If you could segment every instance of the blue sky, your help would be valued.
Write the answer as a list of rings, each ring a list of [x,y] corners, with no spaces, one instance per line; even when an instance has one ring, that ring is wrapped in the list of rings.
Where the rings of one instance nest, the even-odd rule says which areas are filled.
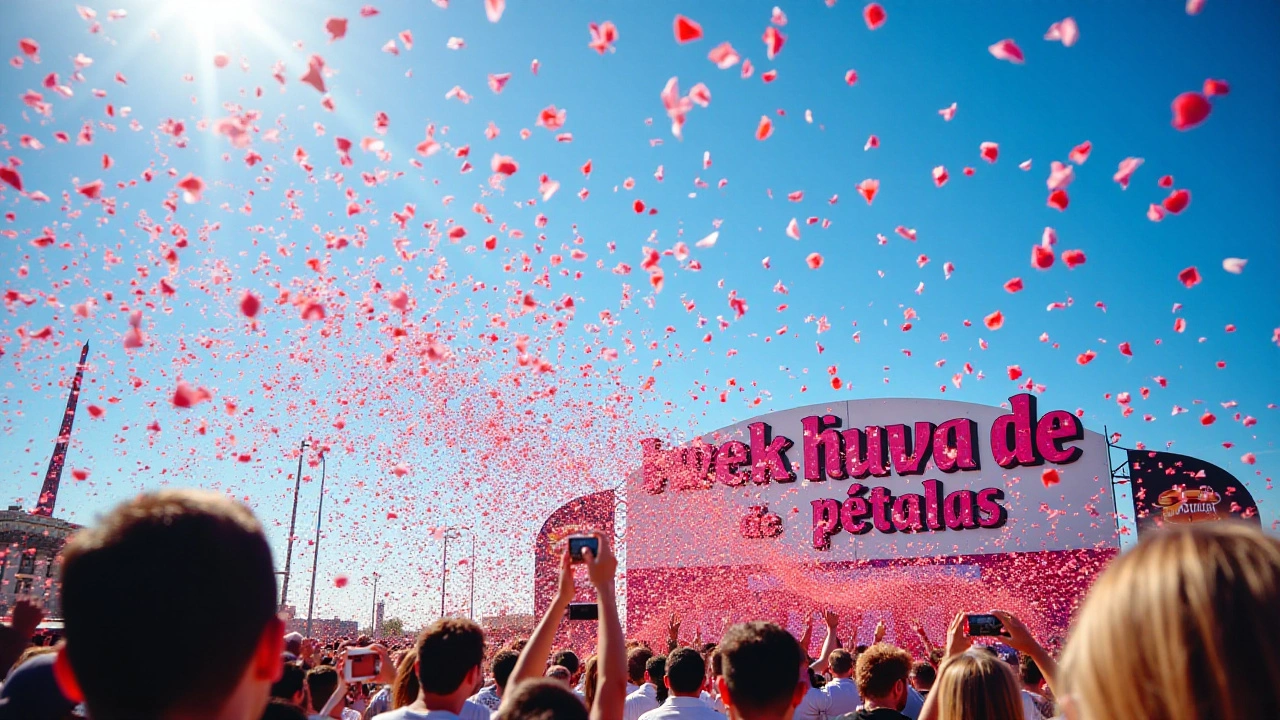
[[[352,616],[368,605],[368,574],[381,567],[393,614],[426,619],[437,601],[439,541],[417,526],[474,525],[481,540],[478,611],[528,608],[526,549],[541,517],[570,496],[615,484],[638,457],[637,433],[684,437],[768,410],[843,398],[917,396],[997,404],[1018,390],[1005,371],[1012,364],[1045,387],[1040,406],[1084,410],[1087,427],[1211,460],[1248,482],[1270,527],[1280,518],[1275,491],[1278,316],[1276,210],[1268,171],[1280,160],[1274,120],[1280,111],[1276,5],[1210,1],[1197,17],[1176,4],[886,3],[887,24],[869,32],[856,2],[784,4],[786,45],[771,62],[761,41],[773,3],[512,3],[495,25],[476,2],[380,2],[378,16],[361,18],[357,3],[209,3],[193,19],[167,3],[118,3],[128,14],[92,34],[71,3],[6,3],[0,45],[19,56],[18,39],[37,39],[42,63],[0,69],[5,156],[19,158],[25,187],[53,198],[43,205],[2,188],[4,288],[39,298],[0,313],[4,393],[0,452],[10,459],[9,500],[34,505],[80,340],[94,344],[84,403],[107,409],[101,420],[81,411],[70,466],[91,470],[88,481],[65,480],[58,513],[81,523],[143,487],[203,484],[249,499],[283,552],[298,439],[309,435],[332,445],[317,609]],[[409,336],[417,349],[438,338],[453,354],[419,378],[386,329],[398,324],[384,296],[404,284],[416,304]],[[1170,127],[1170,101],[1209,77],[1231,83],[1204,125],[1184,133]],[[227,103],[260,112],[251,146],[273,170],[245,167],[242,150],[196,123],[239,112]],[[658,94],[673,75],[683,91],[703,81],[713,100],[689,113],[681,141],[673,138]],[[1046,207],[1048,165],[1087,140],[1093,152],[1076,171],[1065,213]],[[131,279],[149,293],[170,272],[178,292],[143,308],[146,348],[125,350]],[[1084,266],[1035,271],[1028,260],[1046,225],[1056,229],[1059,249],[1084,250]],[[641,265],[645,246],[666,250],[686,241],[701,271],[664,256],[665,287],[654,296]],[[277,298],[273,282],[326,299],[328,337]],[[1193,196],[1187,211],[1154,224],[1145,211],[1170,193],[1155,182],[1166,173]],[[531,289],[548,317],[515,316],[490,344],[490,318]],[[299,78],[311,52],[324,56],[334,112]],[[751,78],[713,66],[706,53],[727,40],[757,68]],[[179,411],[168,400],[178,376],[214,392],[214,402]],[[199,175],[209,186],[200,202],[162,206],[177,177]],[[432,245],[421,223],[453,220],[468,228],[463,242]],[[490,155],[512,155],[521,169],[496,192],[487,183]],[[557,369],[543,374],[513,362],[519,333]],[[616,53],[587,49],[589,21],[617,24]],[[192,237],[173,271],[158,253],[176,222]],[[1049,25],[1071,15],[1082,33],[1074,48],[1041,39]],[[568,144],[533,122],[548,104],[567,111]],[[324,253],[321,233],[350,236],[358,223],[369,229],[367,244]],[[677,46],[670,25],[678,12],[702,23],[703,39]],[[1024,66],[995,60],[986,47],[1010,37],[1026,52]],[[75,193],[76,186],[101,177],[117,214]],[[265,299],[256,331],[237,309],[245,288]],[[300,535],[314,531],[315,483],[309,481],[300,506]],[[1146,159],[1125,191],[1111,177],[1127,156]],[[428,158],[414,154],[429,122],[446,149]],[[54,111],[44,119],[21,102],[25,90],[41,90]],[[349,18],[347,37],[330,44],[322,26],[330,15]],[[555,196],[530,208],[543,172],[563,185]],[[185,148],[157,130],[170,117],[187,125]],[[415,46],[393,57],[380,48],[408,28]],[[353,139],[353,167],[339,167],[333,137]],[[94,295],[101,305],[92,319],[75,319],[70,306]],[[67,82],[77,52],[93,58],[82,83]],[[30,246],[47,226],[73,248]],[[359,150],[362,137],[384,139],[390,160]],[[75,91],[65,99],[40,84],[51,71]],[[418,209],[404,234],[389,225],[407,202]],[[106,122],[87,147],[74,142],[84,122]],[[865,177],[881,181],[870,207],[854,189]],[[395,258],[395,236],[424,253],[407,262]],[[465,144],[476,170],[462,175],[452,149]],[[17,335],[50,325],[54,337],[24,345]],[[501,95],[485,87],[488,73],[513,74]],[[1188,290],[1176,275],[1195,265],[1204,281]],[[994,166],[979,159],[982,141],[1000,143]],[[466,583],[450,578],[450,604],[465,603]],[[762,114],[775,123],[769,140],[753,138]],[[368,187],[359,172],[404,172]],[[735,320],[728,293],[747,299],[748,314]],[[1226,257],[1249,259],[1242,275],[1221,269]],[[163,221],[164,238],[149,240],[144,218]],[[572,313],[545,307],[567,293],[576,299]],[[1136,412],[1124,419],[1115,394],[1128,391]],[[1001,309],[1005,326],[988,332],[981,318]],[[715,248],[692,247],[722,220]],[[293,564],[310,568],[310,546],[302,540]],[[314,182],[293,159],[297,147],[309,156]],[[347,218],[348,186],[366,206]],[[287,65],[284,90],[270,75],[276,60]],[[455,85],[473,96],[469,104],[444,98]],[[385,137],[372,127],[379,110],[391,118]],[[307,572],[295,572],[291,596],[305,592]],[[802,224],[799,242],[783,232],[793,216]],[[809,317],[827,316],[832,329],[819,335]],[[938,189],[930,174],[939,164],[951,178]],[[21,148],[19,135],[38,137],[44,149]],[[1026,288],[1013,296],[1001,286],[1016,276]],[[917,230],[916,243],[893,234],[898,225]],[[376,308],[368,323],[356,308],[363,298]],[[305,260],[325,257],[323,282]],[[478,246],[490,233],[501,238],[494,253]],[[804,258],[816,251],[826,262],[810,271]],[[214,69],[214,52],[228,53],[230,66]],[[618,361],[600,360],[600,347],[618,349]],[[107,103],[132,115],[106,118]],[[551,288],[532,284],[545,267]],[[481,201],[495,224],[471,210]],[[634,213],[637,198],[657,215]],[[952,122],[937,112],[956,102]],[[828,366],[845,384],[832,390]]]

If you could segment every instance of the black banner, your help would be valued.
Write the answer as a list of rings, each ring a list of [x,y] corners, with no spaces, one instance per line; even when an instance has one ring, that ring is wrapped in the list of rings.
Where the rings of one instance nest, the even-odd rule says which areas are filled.
[[[1139,535],[1167,523],[1189,523],[1231,519],[1248,521],[1261,526],[1257,505],[1248,489],[1230,473],[1207,461],[1175,453],[1128,449],[1128,455],[1138,531]]]

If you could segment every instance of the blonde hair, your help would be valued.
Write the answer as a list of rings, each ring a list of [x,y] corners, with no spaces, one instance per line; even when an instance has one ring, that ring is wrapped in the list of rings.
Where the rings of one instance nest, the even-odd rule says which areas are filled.
[[[938,720],[1024,720],[1019,681],[1009,665],[993,653],[982,650],[971,650],[943,660],[929,695],[938,699]]]
[[[1241,522],[1217,522],[1165,527],[1111,563],[1089,593],[1070,636],[1061,665],[1062,689],[1081,719],[1092,720],[1143,718],[1147,720],[1186,720],[1209,717],[1230,720],[1280,717],[1280,550],[1280,542]]]
[[[584,690],[584,702],[589,711],[592,706],[597,692],[598,672],[598,660],[597,656],[593,655],[587,659],[585,665],[583,686]]]
[[[410,648],[404,652],[397,666],[396,676],[392,686],[392,709],[398,709],[414,703],[418,697],[420,688],[415,665],[417,658],[417,648]]]

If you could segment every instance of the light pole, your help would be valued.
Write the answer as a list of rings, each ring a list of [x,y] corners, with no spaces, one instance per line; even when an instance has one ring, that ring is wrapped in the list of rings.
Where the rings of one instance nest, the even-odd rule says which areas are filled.
[[[447,583],[447,548],[449,539],[459,539],[461,535],[456,528],[450,527],[444,529],[443,537],[442,570],[441,603],[440,616],[444,618],[445,612],[445,598]]]
[[[320,457],[322,468],[319,507],[317,513],[317,524],[315,540],[313,551],[313,566],[311,580],[310,595],[307,618],[306,636],[311,638],[312,622],[312,617],[314,602],[315,583],[320,545],[320,534],[323,517],[323,497],[326,469],[325,455],[322,450]]]
[[[291,571],[291,559],[294,540],[298,501],[300,491],[301,473],[305,450],[310,443],[304,439],[301,443],[295,487],[286,555],[286,564],[284,572],[280,605],[281,610],[288,602],[288,590]]]
[[[473,530],[472,532],[470,569],[470,595],[469,616],[474,622],[474,610],[475,588],[474,582],[475,578],[475,535]]]
[[[376,638],[380,634],[376,618],[377,602],[377,589],[379,577],[379,573],[373,571],[372,575],[374,580],[373,587],[373,594],[371,612],[371,624],[370,622],[371,634]]]

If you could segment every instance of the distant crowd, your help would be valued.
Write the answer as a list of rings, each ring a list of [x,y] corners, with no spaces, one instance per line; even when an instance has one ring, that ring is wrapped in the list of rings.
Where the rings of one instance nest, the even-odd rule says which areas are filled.
[[[0,689],[0,720],[501,720],[719,720],[1042,720],[1280,719],[1280,539],[1232,521],[1167,527],[1114,560],[1089,591],[1060,653],[1048,651],[1012,613],[982,608],[956,614],[938,648],[917,624],[920,656],[884,641],[884,626],[877,627],[873,644],[847,646],[836,612],[819,613],[826,633],[817,657],[808,657],[809,630],[799,639],[777,624],[756,621],[729,625],[715,642],[680,637],[680,617],[671,617],[665,649],[624,639],[615,592],[616,557],[602,534],[577,558],[563,551],[557,593],[530,636],[497,643],[470,619],[446,617],[429,624],[413,642],[380,643],[366,637],[321,642],[286,632],[278,610],[273,560],[261,526],[248,508],[220,495],[201,491],[170,490],[139,496],[72,538],[63,555],[61,591],[65,630],[55,645],[34,639],[41,612],[34,604],[19,602],[0,632],[0,668],[10,668]],[[596,591],[596,647],[554,647],[581,575]],[[854,586],[831,588],[842,605],[857,604]],[[161,637],[140,628],[169,628]]]

